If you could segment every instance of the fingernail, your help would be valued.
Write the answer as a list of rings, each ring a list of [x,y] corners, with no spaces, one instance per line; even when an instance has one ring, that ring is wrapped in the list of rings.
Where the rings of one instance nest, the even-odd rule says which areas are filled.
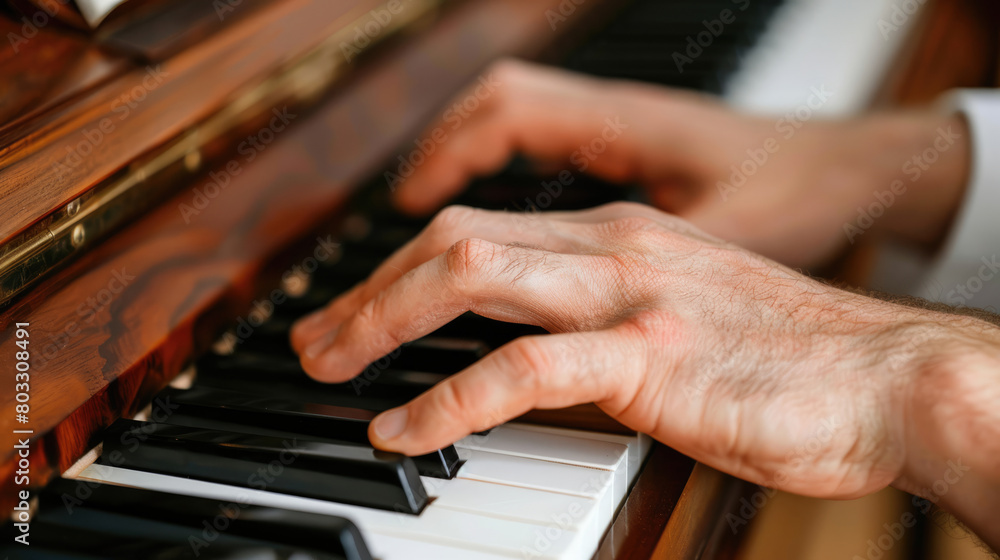
[[[383,413],[374,420],[374,429],[379,438],[386,440],[390,440],[400,435],[405,429],[408,418],[408,410],[405,408],[400,408]]]
[[[314,359],[324,352],[332,343],[336,337],[337,333],[339,329],[333,329],[327,333],[322,337],[306,347],[305,352],[306,357],[310,359]]]

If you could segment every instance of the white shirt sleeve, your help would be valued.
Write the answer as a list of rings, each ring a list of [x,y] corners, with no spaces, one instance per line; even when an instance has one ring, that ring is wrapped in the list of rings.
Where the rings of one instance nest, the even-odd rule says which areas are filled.
[[[952,305],[976,307],[1000,313],[1000,90],[957,90],[944,99],[943,107],[949,111],[963,113],[970,127],[972,154],[972,168],[963,203],[941,251],[931,259],[895,247],[883,251],[875,268],[872,287],[890,292],[905,293]]]

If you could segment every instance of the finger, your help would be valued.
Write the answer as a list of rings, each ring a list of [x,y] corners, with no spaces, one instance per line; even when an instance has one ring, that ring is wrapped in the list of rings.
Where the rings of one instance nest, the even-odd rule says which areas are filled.
[[[449,445],[465,436],[497,425],[536,408],[551,409],[592,402],[628,401],[637,391],[644,366],[643,350],[617,330],[522,337],[496,350],[465,370],[445,380],[404,406],[382,413],[371,423],[369,437],[374,446],[411,455],[420,455]]]
[[[605,326],[627,309],[613,279],[620,277],[619,262],[609,257],[560,254],[529,248],[504,246],[477,239],[467,239],[457,243],[439,257],[418,267],[365,304],[330,336],[315,342],[302,353],[302,366],[312,377],[324,381],[344,381],[361,372],[368,364],[407,342],[429,333],[467,311],[498,320],[541,326],[551,331],[588,330]]]
[[[617,136],[631,125],[623,121],[613,97],[604,96],[604,82],[572,73],[520,62],[509,61],[496,66],[486,74],[486,80],[498,83],[495,93],[480,102],[476,95],[467,93],[446,111],[445,121],[432,128],[425,135],[436,147],[395,190],[396,203],[404,210],[413,213],[427,213],[463,187],[472,177],[496,171],[517,151],[533,159],[566,162],[596,140],[601,143],[601,158],[586,158],[588,171],[604,178],[617,181],[627,180],[634,172],[634,153],[627,138],[619,142]],[[460,107],[478,105],[474,111],[463,112]]]
[[[365,282],[337,298],[325,307],[302,319],[292,329],[292,346],[299,354],[313,342],[326,336],[346,318],[357,311],[366,302],[411,270],[443,253],[452,245],[461,239],[478,238],[501,244],[520,243],[560,252],[575,252],[583,239],[552,227],[545,217],[532,217],[530,226],[524,223],[525,218],[516,213],[487,211],[460,206],[452,206],[441,211],[423,231],[379,266]]]

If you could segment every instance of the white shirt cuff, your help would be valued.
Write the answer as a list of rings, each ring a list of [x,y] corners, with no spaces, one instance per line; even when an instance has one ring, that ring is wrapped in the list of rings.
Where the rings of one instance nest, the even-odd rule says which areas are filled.
[[[873,279],[873,287],[887,291],[914,295],[948,304],[982,308],[997,312],[1000,308],[1000,90],[956,90],[941,100],[946,111],[963,113],[969,125],[972,154],[970,176],[963,202],[941,251],[929,260],[897,248],[888,248],[880,257]]]

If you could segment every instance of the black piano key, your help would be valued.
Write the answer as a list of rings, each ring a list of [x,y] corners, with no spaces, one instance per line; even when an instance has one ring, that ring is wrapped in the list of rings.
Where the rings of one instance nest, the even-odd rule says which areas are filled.
[[[514,212],[563,211],[586,209],[626,198],[629,192],[620,186],[601,181],[582,173],[573,173],[562,176],[540,176],[521,168],[524,164],[516,162],[496,176],[473,182],[467,190],[458,196],[454,203],[481,208]]]
[[[400,248],[410,240],[418,235],[422,228],[417,228],[396,220],[373,223],[370,233],[366,236],[346,246],[349,253],[359,252],[387,257]]]
[[[320,308],[366,279],[391,253],[369,251],[353,244],[344,246],[344,255],[334,263],[320,267],[313,273],[308,290],[302,295],[288,298],[274,308],[274,316],[293,320]]]
[[[427,496],[412,459],[398,454],[379,451],[358,446],[299,440],[196,428],[162,423],[119,420],[105,431],[101,459],[105,464],[307,497],[356,505],[416,514],[427,504]]]
[[[381,371],[371,368],[349,382],[331,384],[318,382],[308,377],[299,366],[292,366],[287,359],[268,355],[249,356],[246,352],[230,356],[206,355],[198,362],[198,376],[195,381],[195,387],[208,387],[229,390],[257,395],[281,395],[286,398],[304,402],[312,402],[342,407],[357,408],[380,412],[403,405],[415,398],[435,384],[446,378],[446,374],[390,370]],[[488,429],[477,433],[483,435],[490,433]]]
[[[603,29],[599,31],[567,57],[563,64],[567,68],[606,77],[637,80],[667,85],[721,93],[745,53],[765,31],[775,8],[780,4],[781,0],[762,0],[745,3],[728,0],[712,0],[700,2],[660,2],[656,0],[638,0],[630,3]],[[723,9],[731,12],[728,23],[721,20]],[[678,67],[677,55],[690,58]],[[700,40],[701,44],[691,48],[688,39]],[[709,41],[705,32],[712,34]]]
[[[293,320],[308,314],[325,306],[338,296],[350,290],[357,282],[352,281],[336,282],[327,281],[323,284],[318,286],[314,285],[304,294],[298,297],[290,297],[280,304],[275,306],[274,316]],[[316,283],[315,277],[312,282]],[[287,339],[287,332],[284,337]]]
[[[489,352],[490,348],[485,342],[468,338],[440,337],[428,336],[405,344],[395,351],[380,359],[376,364],[384,362],[394,369],[419,372],[438,373],[450,375],[462,371],[475,363]]]
[[[349,520],[341,517],[246,504],[238,501],[223,501],[150,490],[105,484],[92,481],[57,478],[41,491],[38,507],[42,517],[50,517],[63,510],[72,515],[79,512],[104,511],[194,529],[200,534],[206,521],[215,528],[231,535],[256,539],[293,548],[323,551],[348,560],[371,560],[371,556],[358,528]]]
[[[380,360],[368,366],[361,374],[344,383],[323,383],[314,380],[306,374],[296,356],[241,351],[228,355],[207,355],[198,361],[197,366],[199,383],[203,378],[230,378],[247,380],[280,381],[296,384],[311,391],[326,395],[341,395],[362,399],[369,397],[396,398],[413,398],[447,377],[447,373],[424,372],[396,369],[391,359]]]
[[[279,394],[291,399],[315,402],[334,406],[351,407],[380,412],[401,406],[418,396],[418,392],[404,393],[375,390],[366,391],[361,385],[356,389],[348,384],[339,384],[329,385],[309,380],[303,382],[284,380],[269,380],[264,376],[257,375],[247,379],[242,379],[233,372],[221,375],[199,376],[194,386],[211,387],[262,395]]]
[[[291,400],[284,396],[258,395],[207,387],[194,387],[188,390],[169,388],[160,393],[158,397],[172,413],[165,420],[172,423],[218,430],[244,432],[287,439],[294,438],[369,446],[368,431],[371,420],[377,415],[375,411]],[[459,457],[453,445],[433,453],[412,458],[421,475],[449,479],[453,477],[459,465]]]
[[[238,352],[247,349],[261,353],[277,353],[283,355],[294,355],[295,353],[291,345],[289,330],[297,317],[285,317],[277,314],[258,326],[253,328],[252,332],[245,333],[246,337],[236,337],[236,344],[232,351]]]
[[[391,368],[397,370],[421,371],[431,373],[456,373],[476,362],[490,351],[490,346],[483,341],[462,337],[427,336],[405,344],[374,362],[381,369]],[[240,342],[236,348],[234,354],[249,352],[253,354],[274,354],[280,357],[290,357],[297,363],[298,357],[290,345],[290,331],[295,319],[288,317],[275,317],[260,326],[248,337]]]
[[[0,553],[5,559],[14,558],[21,560],[103,560],[103,556],[47,549],[36,546],[26,547],[18,544],[17,547],[12,546],[0,547]]]
[[[344,246],[342,259],[330,267],[323,266],[314,271],[312,287],[321,288],[326,284],[331,284],[339,288],[345,285],[351,286],[366,279],[385,259],[386,255],[382,253],[375,253],[359,249],[352,244]]]
[[[432,333],[427,337],[440,338],[457,338],[474,337],[481,340],[491,348],[497,348],[519,337],[547,334],[546,330],[537,326],[503,322],[483,317],[470,312],[462,315]]]
[[[472,365],[488,353],[490,348],[485,342],[463,338],[431,336],[408,343],[370,364],[364,375],[370,382],[408,384],[417,376],[406,376],[401,372],[407,372],[448,375],[456,373]],[[277,341],[264,345],[262,337],[260,347],[256,343],[251,347],[237,349],[232,354],[208,356],[199,363],[199,369],[211,373],[227,370],[240,370],[265,371],[275,375],[297,377],[306,375],[301,366],[299,358],[293,351],[284,349]],[[426,379],[440,379],[432,375]]]
[[[51,515],[42,515],[32,522],[33,545],[56,554],[85,554],[113,560],[233,560],[251,558],[263,560],[289,560],[293,558],[305,560],[344,560],[343,556],[318,550],[307,550],[285,545],[280,545],[218,531],[209,536],[204,533],[205,528],[191,528],[105,511],[81,511],[71,515],[64,512]]]

